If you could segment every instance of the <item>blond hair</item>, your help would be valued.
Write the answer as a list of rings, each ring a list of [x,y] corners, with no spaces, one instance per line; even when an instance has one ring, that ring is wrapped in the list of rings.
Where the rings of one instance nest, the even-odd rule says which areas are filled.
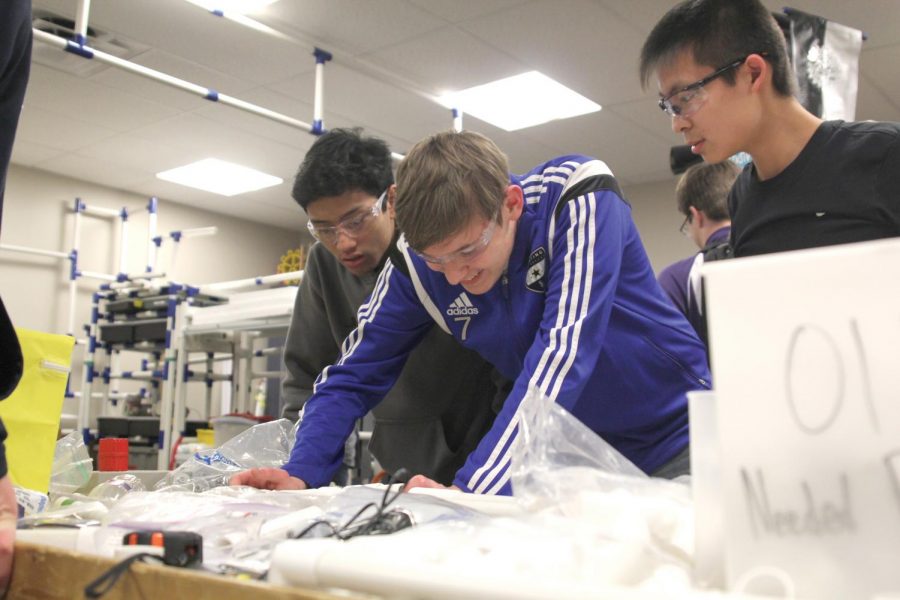
[[[466,228],[474,217],[497,220],[509,181],[508,162],[506,156],[490,139],[477,133],[448,131],[435,134],[417,143],[397,168],[397,192],[395,201],[396,221],[411,247],[422,250],[447,239]]]

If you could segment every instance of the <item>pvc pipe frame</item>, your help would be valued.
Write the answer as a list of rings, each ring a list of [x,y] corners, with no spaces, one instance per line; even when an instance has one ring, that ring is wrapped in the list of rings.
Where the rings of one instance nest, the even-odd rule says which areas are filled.
[[[199,96],[211,101],[221,103],[292,127],[304,130],[313,135],[319,135],[325,132],[323,123],[324,81],[324,63],[331,58],[329,54],[316,48],[314,52],[316,58],[314,100],[314,122],[311,124],[217,91],[117,57],[95,49],[85,45],[90,0],[80,0],[78,8],[76,41],[71,41],[33,28],[34,39],[49,44],[87,59],[94,59],[143,77],[148,78]],[[456,131],[461,131],[462,127],[461,111],[453,110],[453,126]],[[392,151],[391,156],[396,161],[402,160],[405,156]],[[328,55],[326,59],[319,58],[324,55]]]
[[[303,275],[303,270],[265,276],[207,284],[201,287],[199,291],[204,292],[211,293],[269,284],[295,279],[302,279]]]
[[[33,28],[34,39],[73,53],[88,59],[96,59],[101,62],[115,66],[124,70],[200,96],[211,101],[215,101],[297,128],[312,132],[312,125],[288,116],[190,82],[169,75],[91,48],[83,44],[79,44]]]

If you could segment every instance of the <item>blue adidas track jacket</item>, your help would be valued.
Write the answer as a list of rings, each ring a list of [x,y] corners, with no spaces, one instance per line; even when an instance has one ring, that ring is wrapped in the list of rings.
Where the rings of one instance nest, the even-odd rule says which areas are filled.
[[[477,351],[515,384],[493,426],[456,476],[455,484],[468,492],[509,494],[510,448],[517,434],[518,407],[529,386],[537,386],[646,472],[653,472],[683,450],[688,442],[687,391],[710,387],[705,349],[684,317],[673,307],[658,284],[619,186],[604,163],[583,156],[564,156],[510,180],[523,188],[525,204],[506,274],[488,293],[474,296],[431,269],[400,240],[394,257],[387,263],[369,300],[359,308],[357,329],[345,340],[339,362],[323,371],[305,408],[297,440],[285,470],[314,487],[328,483],[342,460],[344,441],[356,420],[373,407],[391,387],[409,354],[434,321],[465,346]]]

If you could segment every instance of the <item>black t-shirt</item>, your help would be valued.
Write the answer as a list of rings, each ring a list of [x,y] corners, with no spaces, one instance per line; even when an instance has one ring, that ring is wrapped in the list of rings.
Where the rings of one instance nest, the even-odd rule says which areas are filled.
[[[732,217],[732,240],[735,257],[739,257],[900,236],[900,123],[827,121],[822,123],[801,153],[783,172],[765,181],[759,181],[753,164],[748,165],[735,183],[729,196],[729,207]]]

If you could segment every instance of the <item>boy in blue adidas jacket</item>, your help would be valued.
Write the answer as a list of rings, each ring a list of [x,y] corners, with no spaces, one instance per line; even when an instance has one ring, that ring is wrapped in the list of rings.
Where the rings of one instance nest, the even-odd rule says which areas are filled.
[[[670,477],[689,472],[686,391],[710,388],[705,349],[683,316],[672,306],[658,285],[626,203],[614,177],[603,162],[578,155],[551,160],[523,176],[509,176],[506,158],[491,140],[471,132],[445,132],[419,142],[399,166],[392,205],[402,236],[367,302],[359,308],[357,329],[345,340],[341,359],[321,373],[305,412],[291,457],[283,469],[256,469],[236,475],[232,483],[275,489],[313,487],[328,484],[343,455],[343,444],[355,421],[378,403],[392,385],[407,356],[433,323],[484,357],[515,384],[495,422],[455,477],[454,486],[476,493],[509,493],[510,449],[517,435],[519,405],[529,386],[537,386],[649,474]],[[435,485],[419,477],[413,485]]]

